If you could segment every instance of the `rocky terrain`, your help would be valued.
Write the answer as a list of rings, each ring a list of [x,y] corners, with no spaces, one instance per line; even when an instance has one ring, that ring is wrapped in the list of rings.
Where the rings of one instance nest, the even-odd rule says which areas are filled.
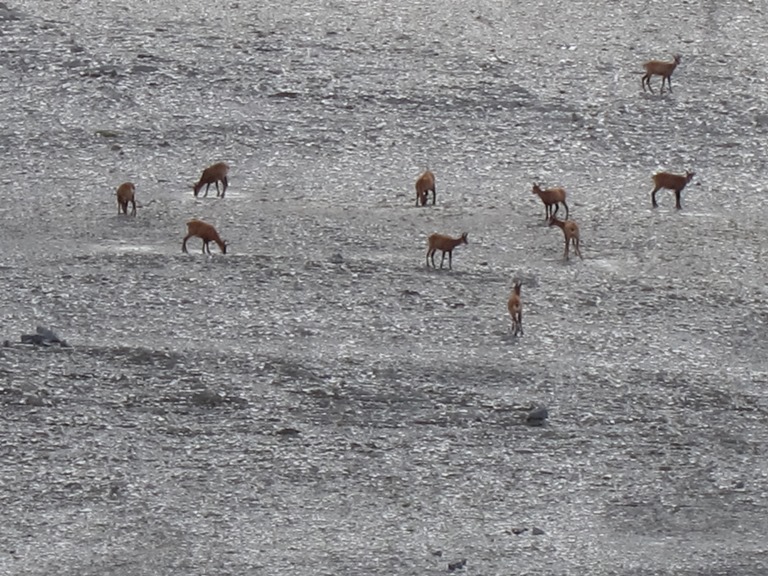
[[[464,2],[128,2],[19,0],[0,4],[1,322],[0,361],[0,575],[301,574],[695,576],[768,574],[768,506],[765,224],[768,32],[762,3],[728,1]],[[562,260],[562,232],[545,226],[543,205],[531,192],[532,182],[567,187],[571,217],[581,225],[583,259]],[[640,82],[643,60],[683,55],[669,95],[643,93]],[[181,254],[186,221],[194,217],[213,223],[229,244],[228,254],[201,255],[197,239]],[[425,267],[426,237],[433,232],[468,235],[469,243],[454,250],[452,272]],[[671,191],[659,192],[659,209],[650,209],[651,174],[660,169],[697,172],[676,212]],[[232,166],[226,199],[194,197],[191,188],[205,166],[222,159]],[[427,167],[437,175],[437,206],[415,207],[414,180]],[[522,281],[524,336],[513,337],[505,304],[516,278]],[[114,188],[128,179],[137,185],[138,216],[118,215]],[[547,407],[546,421],[525,420],[538,405]]]

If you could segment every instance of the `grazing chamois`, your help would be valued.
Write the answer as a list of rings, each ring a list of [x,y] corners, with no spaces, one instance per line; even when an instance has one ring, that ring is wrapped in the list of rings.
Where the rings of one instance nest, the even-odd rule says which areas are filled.
[[[435,205],[436,201],[436,194],[435,177],[432,171],[427,170],[418,178],[415,185],[416,189],[416,206],[425,206],[428,201],[430,190],[432,193],[432,204]]]
[[[670,93],[672,92],[671,81],[671,77],[675,69],[681,61],[681,55],[674,55],[672,62],[653,60],[648,61],[643,64],[646,73],[642,77],[641,82],[644,92],[647,86],[651,93],[653,93],[650,81],[652,76],[657,75],[662,76],[661,91],[663,95],[665,80],[668,85]]]
[[[208,191],[211,184],[215,184],[217,192],[217,197],[219,197],[219,182],[221,182],[223,188],[221,192],[221,198],[224,198],[228,185],[228,177],[229,165],[223,162],[219,162],[210,166],[204,170],[199,181],[193,187],[194,196],[197,197],[204,184],[206,187],[204,197],[207,197]]]
[[[540,197],[545,206],[545,220],[556,214],[559,208],[559,204],[562,203],[566,211],[566,221],[569,214],[569,209],[566,203],[566,193],[565,189],[561,187],[557,187],[544,190],[540,188],[538,184],[534,182],[532,190],[533,194]]]
[[[452,269],[452,250],[461,244],[468,244],[467,233],[463,233],[459,238],[453,238],[442,234],[434,233],[428,237],[427,266],[428,268],[431,260],[432,267],[436,268],[434,257],[436,251],[441,249],[442,255],[440,268],[442,269],[446,252],[449,257],[449,269]]]
[[[522,316],[522,309],[521,290],[522,282],[516,281],[514,285],[514,290],[508,300],[507,305],[512,321],[512,328],[515,336],[523,335]]]
[[[136,216],[135,185],[130,182],[126,182],[118,186],[116,193],[118,209],[118,215],[122,213],[128,216],[128,204],[130,203],[132,206],[131,216]]]
[[[222,254],[226,254],[227,250],[227,243],[221,239],[219,235],[213,226],[200,220],[194,219],[187,222],[187,235],[184,237],[182,245],[182,252],[188,253],[186,245],[189,238],[194,237],[198,237],[202,239],[203,243],[203,255],[207,251],[210,256],[209,242],[213,241],[220,247]]]
[[[663,188],[669,189],[675,191],[676,203],[676,209],[681,209],[681,192],[691,180],[696,173],[687,171],[684,175],[679,175],[667,172],[661,172],[653,175],[652,178],[654,184],[654,188],[651,193],[652,201],[652,207],[657,209],[656,193]]]
[[[557,226],[562,229],[565,238],[564,255],[565,260],[569,260],[569,246],[572,245],[575,253],[579,258],[583,260],[580,250],[579,228],[575,221],[567,220],[560,220],[553,215],[552,215],[549,221],[549,226]]]

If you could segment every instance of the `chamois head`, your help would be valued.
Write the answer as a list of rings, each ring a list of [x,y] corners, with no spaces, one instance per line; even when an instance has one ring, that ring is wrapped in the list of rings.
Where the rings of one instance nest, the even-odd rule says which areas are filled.
[[[464,232],[461,236],[461,240],[463,244],[468,244],[468,240],[467,237],[468,233]]]
[[[676,65],[680,63],[681,61],[681,57],[679,54],[675,54],[674,56],[673,54],[673,59]]]
[[[695,175],[695,172],[690,171],[686,171],[686,175],[685,173],[686,178],[686,182],[690,182]]]

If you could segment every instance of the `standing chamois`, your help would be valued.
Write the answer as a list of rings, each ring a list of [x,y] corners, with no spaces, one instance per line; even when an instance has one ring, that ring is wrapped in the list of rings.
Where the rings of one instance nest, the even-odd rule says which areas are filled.
[[[130,182],[125,182],[118,187],[116,191],[118,210],[118,214],[124,213],[122,214],[128,215],[128,204],[130,203],[132,206],[131,216],[136,216],[135,185]]]
[[[512,328],[515,336],[523,335],[522,316],[522,311],[521,290],[522,282],[518,281],[515,281],[514,290],[507,303],[508,310],[512,321]]]
[[[418,178],[415,185],[416,189],[416,206],[425,206],[428,201],[430,190],[432,193],[432,204],[435,205],[436,201],[436,194],[435,177],[432,171],[427,170]]]
[[[653,175],[652,178],[654,184],[654,188],[651,193],[652,199],[652,207],[657,209],[656,193],[663,188],[669,189],[675,191],[676,203],[676,209],[681,209],[681,192],[691,180],[696,173],[687,171],[684,175],[679,175],[667,172],[661,172]]]
[[[193,185],[193,193],[196,198],[204,185],[206,186],[204,197],[207,197],[208,191],[211,184],[215,184],[218,198],[219,194],[219,182],[222,182],[221,198],[224,198],[228,185],[228,176],[229,166],[223,162],[219,162],[208,167],[204,170],[198,182]]]
[[[194,219],[187,222],[187,235],[183,238],[182,251],[187,254],[187,241],[192,237],[199,237],[203,242],[203,255],[207,251],[210,256],[211,253],[209,243],[214,241],[219,247],[223,255],[227,253],[227,243],[221,239],[218,233],[212,225],[197,219]]]
[[[434,257],[436,251],[441,249],[442,255],[440,268],[442,269],[446,252],[449,257],[449,269],[452,269],[452,252],[454,248],[461,244],[468,244],[467,237],[467,233],[463,233],[459,238],[453,238],[445,235],[434,233],[428,237],[427,266],[428,268],[431,260],[432,267],[436,268]]]
[[[556,226],[562,229],[565,238],[564,255],[565,260],[569,260],[569,246],[572,245],[575,253],[579,258],[583,260],[580,250],[579,229],[575,221],[567,220],[565,221],[557,219],[553,214],[549,221],[549,226]]]
[[[668,62],[656,60],[651,60],[644,63],[645,74],[642,76],[641,83],[644,91],[646,91],[646,85],[652,94],[653,92],[650,82],[652,76],[657,75],[662,76],[661,93],[663,95],[665,80],[671,93],[672,92],[671,81],[671,76],[681,59],[681,55],[673,55],[673,62]]]
[[[559,208],[559,204],[562,203],[566,211],[566,220],[569,214],[569,209],[566,203],[566,192],[564,188],[560,187],[556,187],[548,189],[541,189],[538,184],[534,182],[532,190],[533,194],[539,196],[545,206],[545,219],[548,219],[556,214]]]

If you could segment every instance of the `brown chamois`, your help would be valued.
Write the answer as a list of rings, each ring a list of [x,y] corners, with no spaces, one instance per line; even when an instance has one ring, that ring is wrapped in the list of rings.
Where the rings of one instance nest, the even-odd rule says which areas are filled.
[[[436,202],[436,194],[435,177],[432,171],[427,170],[418,178],[415,185],[416,189],[416,206],[425,206],[428,201],[430,191],[432,192],[433,206]]]
[[[182,249],[184,253],[188,253],[186,245],[189,238],[194,237],[200,237],[203,241],[203,255],[206,251],[211,255],[209,244],[212,240],[220,247],[222,254],[226,254],[227,248],[227,243],[221,239],[219,235],[213,226],[200,220],[194,219],[187,222],[187,235],[183,238]]]
[[[207,197],[210,184],[215,184],[217,192],[217,197],[219,197],[219,182],[221,182],[223,187],[220,198],[224,198],[228,185],[228,177],[229,165],[223,162],[219,162],[210,166],[204,170],[198,182],[193,187],[194,196],[197,197],[204,184],[206,187],[204,197]]]
[[[656,199],[656,195],[657,191],[663,188],[669,189],[675,191],[676,203],[676,209],[681,209],[681,192],[691,180],[696,173],[687,171],[684,175],[679,175],[667,172],[661,172],[653,175],[652,178],[654,184],[654,188],[651,194],[652,198],[652,207],[657,209],[658,205]]]
[[[664,91],[664,84],[666,80],[670,92],[672,92],[671,83],[671,76],[681,60],[681,55],[674,55],[672,62],[653,60],[644,63],[645,74],[642,77],[641,82],[644,92],[647,86],[651,93],[653,92],[650,82],[652,76],[657,75],[662,76],[661,95]]]
[[[559,208],[559,204],[562,203],[566,211],[566,221],[569,214],[569,209],[566,203],[566,192],[564,188],[558,187],[542,190],[537,183],[534,182],[532,190],[533,194],[540,197],[545,206],[545,219],[548,219],[556,214]]]
[[[565,240],[564,253],[564,259],[569,260],[569,246],[572,245],[575,253],[577,255],[583,260],[580,250],[579,229],[575,221],[567,220],[565,221],[557,219],[553,214],[549,221],[549,226],[557,226],[563,230]]]
[[[512,327],[515,336],[519,335],[523,335],[522,316],[522,309],[521,290],[522,282],[516,281],[514,285],[514,291],[508,300],[507,305],[512,321]]]
[[[452,269],[452,250],[461,244],[468,244],[467,233],[463,233],[459,238],[452,238],[446,235],[435,233],[428,237],[427,267],[429,267],[431,258],[432,267],[436,268],[434,257],[436,251],[441,249],[442,253],[441,265],[440,267],[442,270],[446,252],[449,257],[449,269]]]
[[[128,215],[128,204],[130,203],[132,206],[131,216],[136,216],[135,185],[129,181],[119,185],[116,191],[118,210],[118,214],[124,213],[123,214]]]

